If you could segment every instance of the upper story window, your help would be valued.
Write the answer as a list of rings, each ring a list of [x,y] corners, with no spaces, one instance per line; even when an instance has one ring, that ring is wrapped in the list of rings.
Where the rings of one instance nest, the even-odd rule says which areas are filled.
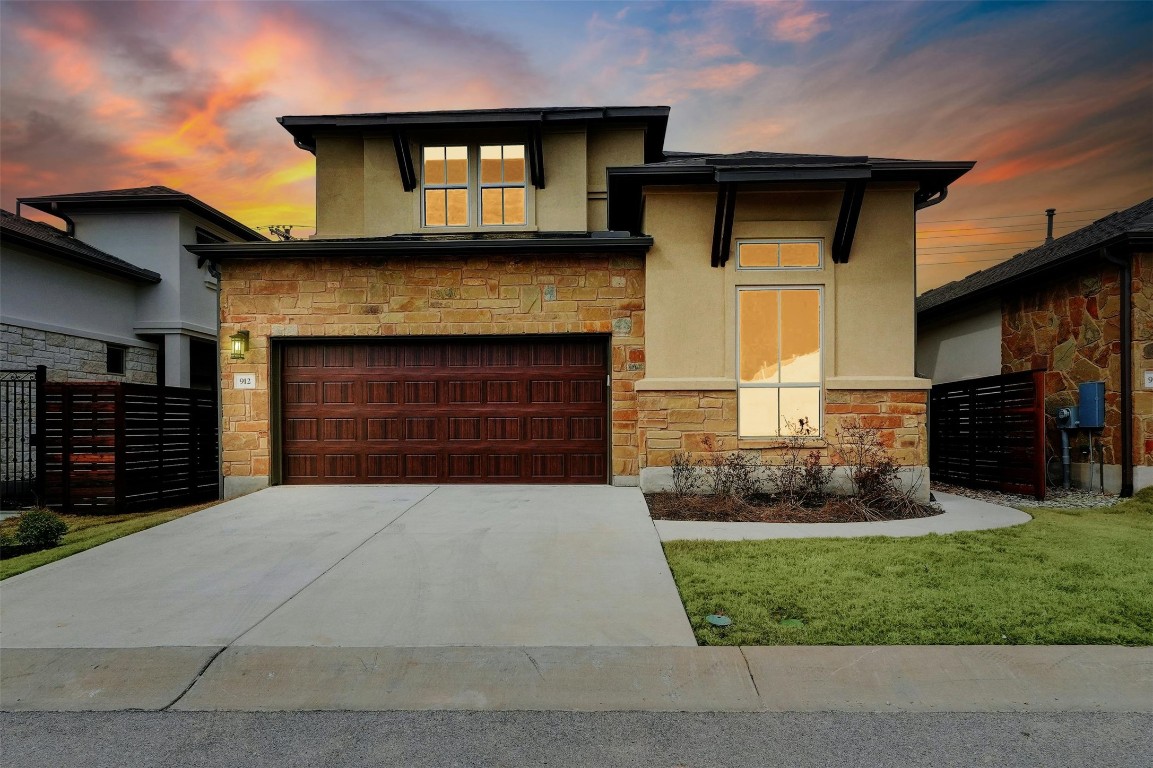
[[[423,166],[424,204],[424,226],[436,227],[453,226],[469,226],[469,206],[468,199],[469,175],[468,148],[463,146],[429,146],[424,148]]]
[[[424,146],[423,151],[423,172],[422,177],[423,199],[422,223],[423,227],[467,227],[479,222],[481,226],[524,226],[527,222],[527,193],[524,144],[499,144],[463,146]]]
[[[820,240],[767,240],[765,241],[745,241],[738,244],[737,260],[739,269],[816,269],[822,267],[822,244]]]

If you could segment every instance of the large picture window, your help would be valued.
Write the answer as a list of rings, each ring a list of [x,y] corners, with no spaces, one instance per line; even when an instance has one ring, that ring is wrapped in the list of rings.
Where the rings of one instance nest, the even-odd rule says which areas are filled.
[[[822,428],[821,315],[822,293],[820,288],[738,288],[738,434],[745,438],[769,438],[802,434],[820,434]]]
[[[423,147],[422,200],[422,226],[427,227],[468,227],[478,222],[482,226],[524,226],[527,222],[527,192],[524,144],[464,146],[427,146]]]

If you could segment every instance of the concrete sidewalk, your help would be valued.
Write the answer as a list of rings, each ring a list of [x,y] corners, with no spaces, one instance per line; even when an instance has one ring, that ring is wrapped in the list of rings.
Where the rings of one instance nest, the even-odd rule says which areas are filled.
[[[269,711],[360,710],[460,710],[870,712],[1153,712],[1153,649],[1094,646],[691,647],[586,647],[324,648],[247,646],[230,648],[8,649],[0,656],[0,708],[11,711],[176,710]]]
[[[662,541],[679,540],[752,540],[814,538],[850,538],[876,536],[907,537],[993,529],[1020,525],[1033,520],[1030,515],[1019,510],[961,496],[934,491],[933,496],[945,512],[932,517],[872,522],[830,523],[776,523],[655,520],[655,526]]]

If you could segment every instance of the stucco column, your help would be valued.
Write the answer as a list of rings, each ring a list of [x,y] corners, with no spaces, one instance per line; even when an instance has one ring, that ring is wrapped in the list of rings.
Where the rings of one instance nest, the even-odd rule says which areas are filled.
[[[181,334],[165,334],[164,339],[164,381],[162,382],[165,386],[186,388],[190,386],[190,338]]]

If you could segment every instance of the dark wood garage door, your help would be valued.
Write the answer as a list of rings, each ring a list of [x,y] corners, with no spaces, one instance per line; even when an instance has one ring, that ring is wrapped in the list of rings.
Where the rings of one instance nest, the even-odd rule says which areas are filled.
[[[283,483],[598,483],[607,482],[608,436],[608,340],[596,337],[543,337],[515,339],[403,339],[366,342],[315,342],[286,344],[282,350],[281,404],[282,478]]]

